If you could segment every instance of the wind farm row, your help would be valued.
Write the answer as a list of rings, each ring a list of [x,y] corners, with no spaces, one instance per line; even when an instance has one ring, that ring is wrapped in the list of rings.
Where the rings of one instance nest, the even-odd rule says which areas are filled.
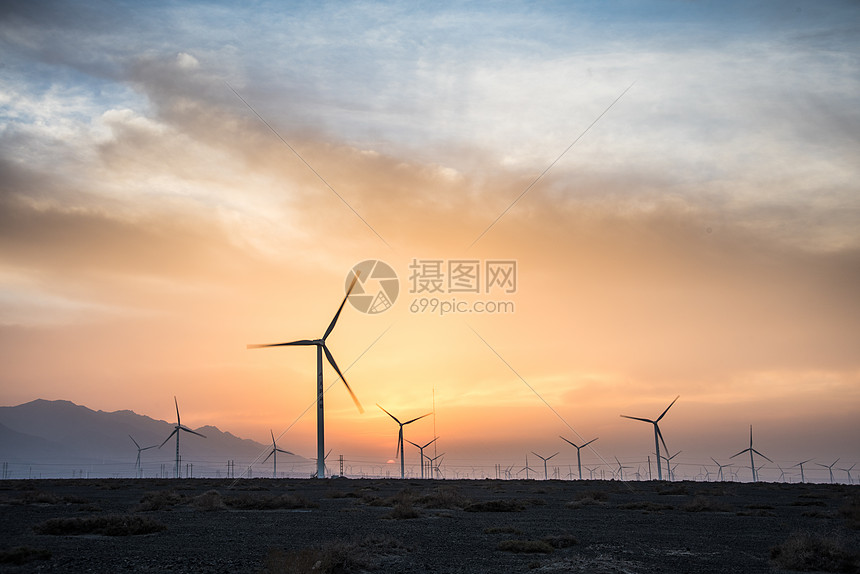
[[[734,481],[751,479],[752,483],[763,480],[761,472],[766,469],[771,480],[782,482],[806,482],[810,466],[827,470],[826,477],[832,484],[840,479],[833,472],[843,472],[849,484],[853,484],[852,472],[856,464],[835,467],[839,459],[827,465],[810,459],[789,462],[782,466],[754,447],[752,424],[749,430],[749,446],[720,460],[714,457],[704,463],[680,460],[681,451],[671,453],[659,425],[681,396],[677,396],[655,419],[621,414],[621,418],[648,423],[652,426],[654,435],[654,451],[642,459],[623,461],[613,455],[614,464],[604,458],[594,446],[598,438],[576,442],[563,436],[557,437],[576,450],[576,465],[567,464],[568,472],[564,473],[563,466],[551,466],[549,462],[557,457],[561,451],[545,456],[533,450],[525,454],[524,465],[496,463],[488,473],[488,467],[479,467],[451,459],[444,466],[445,453],[437,454],[440,437],[436,436],[422,444],[406,439],[404,431],[407,426],[435,413],[430,412],[403,421],[380,405],[375,405],[397,425],[398,433],[394,459],[380,466],[377,461],[365,461],[340,457],[340,473],[332,473],[326,463],[331,451],[325,452],[323,355],[342,382],[360,413],[365,411],[326,344],[359,278],[358,272],[354,272],[345,296],[321,338],[269,344],[248,344],[247,349],[300,346],[316,347],[316,368],[317,456],[313,459],[316,469],[310,476],[320,478],[334,475],[357,476],[391,476],[390,463],[399,460],[399,478],[416,478],[453,479],[466,478],[588,480],[661,480]],[[258,467],[256,475],[261,476],[268,473],[258,468],[271,461],[271,477],[278,477],[278,454],[294,455],[279,446],[274,431],[270,429],[272,443],[239,476],[254,475],[254,466]],[[174,396],[177,421],[171,434],[158,446],[163,447],[172,437],[176,439],[174,477],[181,477],[180,436],[183,432],[204,436],[181,424],[178,402]],[[407,466],[405,447],[407,441],[418,450],[417,464]],[[137,449],[136,472],[141,473],[141,453],[157,445],[142,447],[132,438]],[[591,453],[590,459],[597,459],[599,463],[583,466],[581,453],[585,449]],[[529,466],[528,455],[533,455],[543,462],[543,470]],[[287,464],[290,471],[283,471],[281,476],[294,475],[296,464]],[[744,453],[749,455],[749,467],[742,462]],[[425,452],[432,444],[434,448],[433,456]],[[298,475],[307,477],[309,473],[299,471]],[[762,459],[772,464],[766,467]]]

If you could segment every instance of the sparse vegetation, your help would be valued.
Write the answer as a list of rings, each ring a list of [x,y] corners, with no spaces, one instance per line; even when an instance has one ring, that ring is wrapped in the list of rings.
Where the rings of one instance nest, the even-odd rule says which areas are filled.
[[[609,499],[608,493],[601,491],[585,491],[577,493],[574,497],[574,500],[565,504],[566,508],[575,509],[580,508],[585,506],[603,504]]]
[[[283,495],[262,496],[242,495],[234,497],[227,497],[223,499],[224,504],[230,508],[240,510],[284,510],[295,509],[316,508],[320,505],[296,495],[290,494],[281,494]]]
[[[395,504],[391,512],[383,517],[385,518],[396,519],[396,520],[407,519],[414,519],[420,517],[420,514],[411,503],[402,501]]]
[[[856,553],[848,550],[841,542],[834,538],[802,532],[791,534],[786,541],[779,545],[771,548],[770,555],[772,561],[782,568],[799,571],[850,572],[855,573],[860,571],[860,559]]]
[[[311,572],[325,574],[361,572],[380,568],[383,558],[400,555],[406,550],[397,539],[384,536],[371,536],[358,541],[335,541],[322,546],[292,551],[276,549],[270,550],[265,560],[262,572],[266,574],[294,574]]]
[[[0,564],[23,565],[38,560],[49,560],[53,554],[49,551],[44,549],[38,549],[25,546],[19,546],[6,550],[0,551]]]
[[[467,512],[518,512],[522,511],[527,507],[522,502],[510,499],[499,499],[480,502],[475,502],[467,505],[463,510]]]
[[[679,485],[669,486],[662,488],[658,490],[657,494],[662,495],[685,495],[689,494],[688,489],[686,485],[681,484]]]
[[[682,506],[682,509],[688,512],[730,512],[734,509],[723,503],[719,503],[702,496],[697,496]]]
[[[510,534],[519,535],[523,533],[520,530],[512,526],[506,526],[502,527],[490,527],[485,529],[483,533],[490,534]]]
[[[147,511],[168,510],[177,505],[183,503],[186,497],[177,493],[175,490],[159,490],[145,493],[142,498],[138,506],[133,510],[138,511]]]
[[[860,495],[854,495],[846,501],[846,503],[839,509],[839,515],[847,521],[849,527],[856,529],[860,529]]]
[[[573,536],[569,534],[564,534],[560,535],[552,535],[546,537],[542,540],[554,548],[567,548],[578,544],[578,540]]]
[[[193,498],[190,503],[197,509],[205,511],[213,511],[225,509],[226,505],[220,493],[215,490],[210,490],[205,493]]]
[[[56,535],[73,535],[94,534],[108,536],[125,536],[149,534],[166,530],[166,525],[152,518],[128,514],[123,515],[113,515],[65,518],[54,518],[35,526],[34,531],[39,534]]]

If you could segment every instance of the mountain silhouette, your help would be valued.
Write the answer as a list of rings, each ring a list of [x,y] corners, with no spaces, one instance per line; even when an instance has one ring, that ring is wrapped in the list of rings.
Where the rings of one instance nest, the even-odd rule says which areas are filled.
[[[96,411],[70,401],[38,399],[18,406],[0,407],[0,463],[4,463],[10,478],[33,476],[53,477],[89,476],[112,477],[134,477],[137,449],[129,435],[142,447],[160,445],[173,430],[175,423],[155,419],[126,410],[112,412]],[[227,476],[227,461],[233,461],[233,473],[237,477],[247,472],[248,465],[256,461],[251,474],[255,476],[271,476],[271,463],[260,464],[272,445],[241,438],[212,426],[204,426],[194,430],[206,436],[183,435],[181,440],[182,472],[186,473],[185,465],[193,465],[193,476]],[[141,452],[141,465],[144,476],[173,475],[175,460],[175,438],[162,447]],[[278,457],[278,469],[294,476],[308,476],[313,469],[313,462],[300,456],[283,454]],[[289,449],[288,443],[278,445]]]

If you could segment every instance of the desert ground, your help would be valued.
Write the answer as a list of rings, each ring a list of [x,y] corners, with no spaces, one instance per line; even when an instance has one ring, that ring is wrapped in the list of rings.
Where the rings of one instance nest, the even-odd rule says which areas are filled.
[[[860,572],[860,487],[844,485],[704,482],[669,482],[336,479],[318,480],[134,479],[68,480],[17,480],[0,482],[0,572],[584,572],[597,573],[694,572],[733,573],[807,571]]]

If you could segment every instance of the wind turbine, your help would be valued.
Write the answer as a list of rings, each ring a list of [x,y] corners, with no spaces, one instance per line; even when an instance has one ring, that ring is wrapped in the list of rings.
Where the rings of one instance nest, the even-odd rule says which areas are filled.
[[[588,470],[590,474],[590,476],[589,480],[593,480],[594,471],[596,470],[596,466],[595,468],[586,467],[586,470]]]
[[[408,442],[419,449],[420,454],[421,468],[421,478],[424,479],[424,459],[425,457],[423,453],[424,448],[426,448],[438,439],[439,437],[434,438],[434,439],[422,446],[415,443],[407,439],[406,442]]]
[[[587,442],[580,446],[578,446],[569,440],[564,437],[559,435],[561,439],[577,449],[577,458],[579,475],[579,479],[582,480],[582,470],[580,454],[581,449],[590,444],[596,441],[599,437]]]
[[[814,459],[808,459],[804,461],[803,461],[792,466],[793,467],[791,468],[800,466],[801,476],[801,482],[805,484],[805,478],[804,474],[803,465],[813,460]]]
[[[847,468],[840,468],[839,470],[845,471],[848,474],[849,484],[853,484],[853,480],[851,476],[851,470],[853,470],[857,463],[853,463],[851,467]]]
[[[136,473],[139,477],[141,468],[141,452],[149,449],[156,448],[157,445],[150,446],[146,447],[141,447],[130,434],[128,435],[133,442],[137,448],[137,457],[135,466],[136,470]]]
[[[667,457],[663,456],[661,457],[658,452],[658,456],[662,458],[666,461],[667,467],[667,472],[670,481],[674,481],[674,474],[670,466],[670,461],[680,454],[682,452],[680,450],[673,455]],[[659,462],[659,457],[657,461]],[[668,448],[667,453],[668,455]],[[658,467],[659,469],[659,464]]]
[[[712,456],[711,459],[718,467],[719,469],[719,479],[720,481],[724,481],[723,468],[726,468],[732,466],[729,464],[723,465],[718,462]]]
[[[746,449],[745,449],[729,458],[733,458],[745,452],[750,452],[751,468],[752,472],[753,482],[757,482],[757,476],[756,469],[754,464],[753,453],[757,454],[762,457],[771,462],[773,461],[758,451],[753,448],[753,440],[752,425],[750,425],[750,446]]]
[[[274,457],[273,460],[273,478],[276,478],[277,452],[285,454],[293,454],[292,452],[286,451],[281,449],[277,447],[274,435],[272,430],[270,429],[271,434],[273,443],[273,448],[268,455],[263,461],[264,464],[270,457]]]
[[[428,413],[405,422],[402,422],[378,404],[377,405],[378,407],[395,421],[399,426],[398,442],[396,452],[396,457],[399,454],[401,462],[401,479],[405,478],[404,446],[403,427],[429,415],[433,413]]]
[[[180,478],[180,430],[206,438],[204,435],[189,428],[181,425],[181,423],[177,400],[174,396],[177,418],[177,422],[172,432],[159,447],[160,448],[164,446],[170,438],[176,435],[176,455],[175,478]]]
[[[526,454],[525,466],[517,473],[518,476],[521,472],[525,471],[526,475],[526,480],[530,479],[529,478],[529,471],[535,472],[534,469],[531,469],[528,462],[528,458]]]
[[[838,462],[839,458],[838,458],[830,465],[826,465],[819,463],[815,463],[819,466],[826,468],[828,468],[829,472],[830,479],[830,483],[833,484],[834,482],[833,470],[833,466]]]
[[[325,473],[328,474],[329,470],[325,462],[332,451],[332,449],[330,449],[328,453],[327,452],[323,458],[323,464]],[[316,478],[317,476],[315,473],[312,477],[312,478]]]
[[[654,427],[656,452],[658,457],[657,462],[658,476],[658,480],[662,480],[662,473],[660,465],[660,450],[659,445],[661,441],[668,452],[668,448],[664,440],[658,425],[659,422],[665,415],[674,403],[679,399],[679,394],[655,421],[653,420],[645,418],[635,417],[624,415],[620,415],[621,417],[651,423]]]
[[[631,467],[627,467],[623,466],[617,458],[617,456],[616,455],[615,459],[618,464],[619,474],[620,480],[624,482],[623,473],[623,469],[626,468],[633,468]]]
[[[552,458],[558,454],[560,454],[558,452],[548,457],[544,457],[540,455],[533,451],[531,452],[540,458],[544,461],[545,471],[545,480],[549,479],[548,478],[547,465],[547,461]]]
[[[427,457],[430,462],[431,474],[435,469],[436,476],[438,480],[440,476],[444,479],[441,469],[441,461],[445,455],[445,453],[442,453],[433,458]],[[437,459],[440,462],[436,463]]]
[[[326,340],[332,331],[346,302],[360,274],[357,271],[341,304],[321,339],[311,340],[307,339],[284,343],[270,344],[248,344],[247,349],[287,346],[316,346],[317,360],[317,477],[325,479],[324,448],[324,404],[323,397],[324,393],[323,384],[323,354],[343,382],[352,399],[360,412],[364,412],[360,403],[345,379],[334,358],[326,345]]]

